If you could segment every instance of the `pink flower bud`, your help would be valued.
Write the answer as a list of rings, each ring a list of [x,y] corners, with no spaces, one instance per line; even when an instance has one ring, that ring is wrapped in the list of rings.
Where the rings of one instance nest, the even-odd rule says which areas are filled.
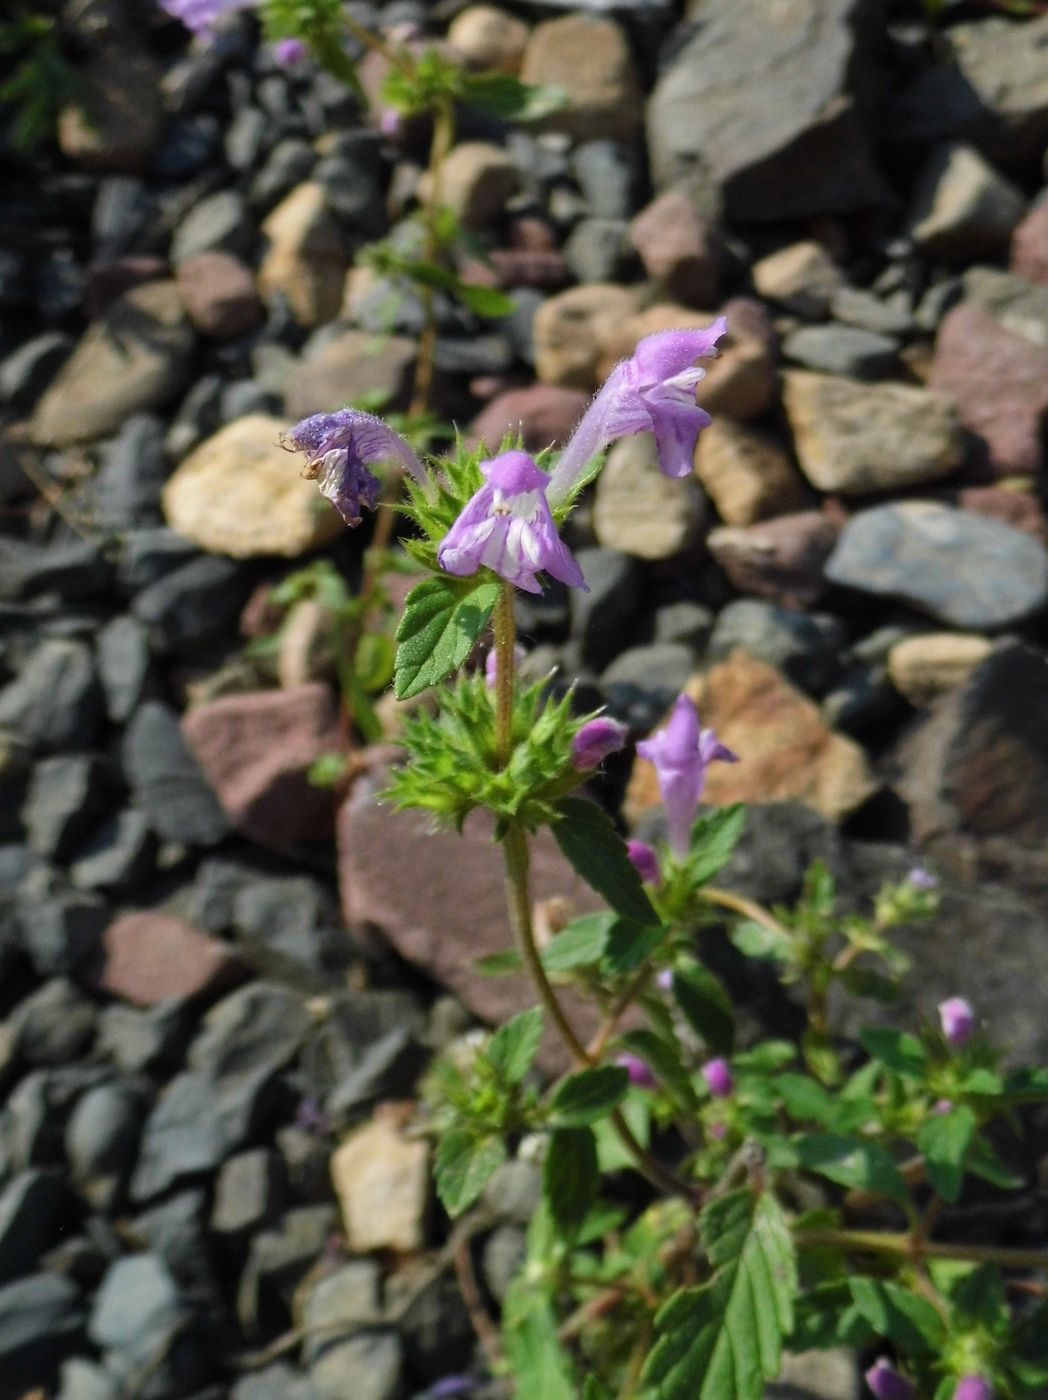
[[[638,840],[630,840],[626,843],[629,859],[637,870],[643,883],[657,887],[661,882],[661,874],[657,855],[653,848],[646,843]],[[661,987],[663,974],[660,972],[658,982]],[[668,973],[672,985],[672,975]],[[663,988],[668,991],[668,986]]]
[[[668,969],[661,969],[657,975],[655,981],[659,989],[667,993],[672,992],[674,978],[672,970]]]
[[[880,1357],[865,1373],[866,1383],[876,1400],[912,1400],[916,1393],[913,1384],[896,1370],[885,1357]]]
[[[299,38],[289,37],[277,41],[273,51],[275,60],[278,66],[286,71],[294,69],[307,57],[309,50],[307,43]]]
[[[931,1107],[931,1112],[939,1116],[944,1116],[952,1112],[954,1106],[953,1101],[947,1098],[940,1098],[933,1103]]]
[[[975,1030],[975,1018],[973,1010],[969,1002],[962,997],[953,997],[939,1004],[938,1011],[944,1037],[951,1049],[958,1050],[967,1044]]]
[[[954,1392],[953,1400],[992,1400],[993,1390],[988,1381],[980,1375],[973,1374],[961,1378]]]
[[[731,1095],[734,1085],[733,1077],[729,1066],[726,1060],[722,1058],[716,1058],[707,1062],[701,1070],[712,1098],[725,1098]]]
[[[603,715],[583,724],[574,737],[571,748],[572,763],[577,771],[587,771],[597,767],[609,756],[623,748],[628,736],[627,727]]]
[[[627,1053],[616,1056],[615,1063],[627,1070],[630,1082],[635,1087],[647,1089],[656,1089],[658,1082],[648,1063],[634,1055]]]

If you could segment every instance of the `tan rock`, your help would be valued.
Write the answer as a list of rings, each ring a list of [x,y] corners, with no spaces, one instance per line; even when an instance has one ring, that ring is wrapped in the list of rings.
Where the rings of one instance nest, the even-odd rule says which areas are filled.
[[[280,447],[280,434],[290,426],[290,421],[255,413],[231,423],[196,448],[169,479],[162,496],[163,510],[171,527],[209,552],[240,558],[273,555],[294,558],[331,540],[344,528],[339,516],[318,493],[316,484],[300,477],[300,460]]]
[[[451,22],[447,37],[451,46],[465,58],[470,67],[480,71],[492,71],[517,74],[520,70],[530,30],[527,24],[505,11],[489,5],[471,5],[464,10]]]
[[[875,793],[877,786],[862,748],[849,739],[831,732],[815,704],[790,685],[776,669],[738,650],[703,676],[694,678],[686,688],[699,705],[704,725],[714,728],[719,738],[740,756],[739,764],[712,764],[708,772],[704,800],[715,807],[739,801],[752,803],[794,800],[806,804],[831,821],[838,821]],[[660,801],[653,765],[639,759],[635,762],[624,809],[630,821]]]
[[[590,139],[628,140],[634,135],[642,120],[642,102],[640,85],[624,33],[613,21],[599,17],[571,15],[539,23],[531,34],[524,54],[521,75],[525,82],[558,87],[566,94],[566,105],[547,119],[547,125],[580,141]]]
[[[833,295],[844,283],[844,276],[824,247],[813,240],[790,245],[759,260],[752,268],[753,285],[763,297],[776,302],[798,315],[818,320],[827,314]]]
[[[429,1190],[428,1153],[425,1141],[407,1137],[399,1124],[397,1112],[390,1107],[377,1113],[372,1120],[354,1131],[333,1154],[330,1165],[333,1185],[340,1205],[347,1246],[353,1252],[388,1249],[407,1254],[419,1250],[425,1242],[425,1216]]]
[[[661,285],[667,295],[688,305],[702,307],[714,304],[717,298],[722,250],[720,233],[715,221],[703,215],[686,188],[678,186],[664,191],[634,217],[629,226],[629,236],[649,276]]]
[[[784,403],[801,469],[810,482],[822,491],[859,495],[899,490],[947,476],[961,464],[964,451],[959,421],[946,395],[895,382],[870,383],[798,370],[784,373]]]
[[[440,200],[442,205],[450,208],[465,227],[479,228],[489,224],[504,212],[506,202],[520,187],[520,175],[516,165],[503,148],[484,141],[468,141],[456,145],[443,162],[441,173]],[[427,203],[431,196],[432,182],[427,175],[419,184],[419,198]]]
[[[406,407],[417,350],[416,342],[401,336],[379,336],[363,330],[347,330],[326,343],[320,350],[304,358],[288,377],[285,390],[285,404],[288,412],[295,421],[314,413],[334,411],[351,403],[372,400],[380,402],[385,410]]]
[[[259,268],[258,283],[261,294],[267,299],[279,292],[284,294],[296,319],[302,326],[313,327],[334,319],[338,314],[349,257],[344,235],[335,217],[327,206],[323,187],[317,182],[305,182],[294,189],[264,220],[262,230],[270,245]]]
[[[161,407],[177,393],[186,379],[195,338],[175,282],[167,280],[145,283],[116,298],[88,329],[38,402],[30,427],[30,438],[39,445],[59,447],[112,434],[133,413]]]
[[[696,445],[695,470],[723,521],[728,525],[745,526],[767,518],[799,510],[807,502],[808,492],[802,479],[787,455],[772,437],[741,426],[727,417],[719,416],[700,434]]]
[[[600,545],[640,558],[650,560],[668,559],[682,551],[699,529],[703,514],[701,494],[691,479],[675,480],[664,476],[659,469],[654,437],[649,433],[642,433],[618,440],[611,448],[597,481],[593,517],[594,530]]]
[[[542,382],[589,390],[596,386],[600,364],[607,354],[607,346],[614,338],[617,327],[636,310],[637,293],[633,290],[605,283],[594,283],[572,288],[548,299],[537,309],[533,328],[536,374]]]
[[[931,633],[906,638],[891,648],[887,660],[888,675],[895,688],[912,704],[918,707],[929,705],[940,696],[956,689],[964,683],[972,671],[986,659],[995,645],[990,639],[979,634]]]

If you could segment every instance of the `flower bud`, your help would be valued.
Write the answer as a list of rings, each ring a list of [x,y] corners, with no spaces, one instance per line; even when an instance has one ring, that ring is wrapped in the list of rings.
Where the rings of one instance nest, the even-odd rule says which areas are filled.
[[[628,840],[627,845],[627,851],[630,860],[638,872],[643,883],[657,887],[661,882],[661,874],[657,854],[649,844],[638,840]]]
[[[941,1003],[938,1009],[943,1035],[949,1046],[956,1051],[964,1047],[971,1038],[975,1028],[975,1018],[973,1010],[969,1002],[962,997],[953,997]]]
[[[627,1070],[630,1083],[635,1087],[647,1089],[656,1089],[658,1082],[647,1062],[636,1056],[628,1053],[624,1053],[616,1056],[615,1063]]]
[[[595,768],[606,758],[624,747],[628,734],[627,727],[607,717],[601,716],[584,723],[574,737],[571,748],[572,763],[577,771],[586,771]]]
[[[876,1400],[912,1400],[916,1393],[913,1384],[893,1367],[886,1357],[880,1357],[865,1373],[866,1383]]]
[[[731,1095],[734,1085],[733,1077],[729,1066],[726,1060],[722,1058],[716,1058],[707,1062],[702,1068],[702,1073],[712,1098],[725,1098]]]
[[[310,46],[301,38],[287,37],[277,41],[273,50],[274,58],[278,66],[285,71],[290,71],[299,66],[308,55]]]
[[[672,991],[674,980],[674,976],[672,970],[667,968],[659,971],[655,977],[656,984],[662,991],[668,993]]]
[[[976,1374],[971,1374],[960,1379],[954,1391],[953,1400],[992,1400],[993,1390],[990,1384],[983,1376]]]
[[[936,876],[922,866],[918,865],[913,867],[908,873],[907,880],[911,887],[922,892],[930,892],[938,887],[939,882]]]

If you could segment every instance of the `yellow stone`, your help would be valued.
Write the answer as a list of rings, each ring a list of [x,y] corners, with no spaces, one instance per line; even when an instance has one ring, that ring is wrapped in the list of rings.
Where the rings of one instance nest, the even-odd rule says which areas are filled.
[[[418,1251],[424,1243],[424,1227],[428,1193],[428,1153],[425,1141],[408,1138],[399,1127],[397,1112],[391,1107],[351,1133],[332,1156],[330,1166],[332,1181],[340,1206],[347,1245],[352,1253],[388,1249],[403,1253]]]

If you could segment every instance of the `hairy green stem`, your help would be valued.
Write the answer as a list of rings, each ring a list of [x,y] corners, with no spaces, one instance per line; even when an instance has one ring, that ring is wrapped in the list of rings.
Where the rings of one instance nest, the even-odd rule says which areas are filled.
[[[512,586],[504,581],[499,584],[499,592],[494,614],[493,625],[496,660],[495,690],[496,706],[496,760],[499,770],[506,768],[510,758],[512,745],[512,717],[515,663],[515,622]]]
[[[839,1229],[806,1229],[795,1232],[794,1239],[799,1247],[837,1247],[861,1252],[893,1255],[915,1260],[923,1258],[938,1258],[977,1263],[987,1262],[1014,1269],[1048,1269],[1048,1250],[957,1244],[918,1239],[908,1233]]]

